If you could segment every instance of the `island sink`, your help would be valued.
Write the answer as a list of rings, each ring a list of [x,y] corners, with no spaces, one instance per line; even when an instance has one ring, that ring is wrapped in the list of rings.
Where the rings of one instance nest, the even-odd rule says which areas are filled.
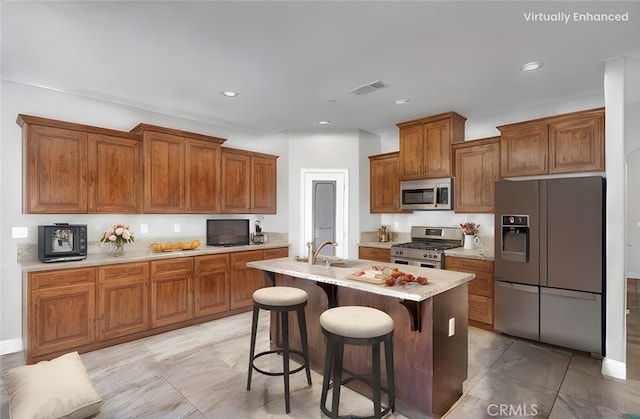
[[[324,266],[342,268],[365,267],[371,265],[361,260],[357,260],[337,258],[333,258],[324,256],[321,256],[317,258],[315,265],[318,266]],[[304,263],[308,263],[308,257],[295,257],[295,261]]]

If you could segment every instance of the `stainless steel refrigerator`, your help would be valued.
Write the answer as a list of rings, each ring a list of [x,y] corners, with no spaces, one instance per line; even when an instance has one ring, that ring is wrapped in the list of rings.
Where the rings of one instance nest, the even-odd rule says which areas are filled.
[[[517,181],[504,180],[496,182],[495,204],[495,329],[503,333],[593,353],[604,355],[604,295],[605,291],[604,220],[605,179],[599,176]]]

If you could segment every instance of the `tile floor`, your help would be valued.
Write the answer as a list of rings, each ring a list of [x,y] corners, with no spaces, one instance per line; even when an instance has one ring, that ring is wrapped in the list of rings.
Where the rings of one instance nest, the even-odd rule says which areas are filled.
[[[104,402],[98,418],[268,418],[285,417],[281,378],[254,374],[251,391],[246,391],[250,314],[247,313],[84,354],[82,358]],[[603,377],[600,373],[601,364],[598,360],[546,345],[524,341],[474,328],[469,329],[469,368],[463,396],[446,415],[446,419],[469,418],[528,417],[561,419],[570,418],[615,418],[640,416],[640,380],[620,380]],[[313,372],[313,386],[307,386],[304,373],[292,375],[292,410],[288,418],[322,418],[319,408],[321,376]],[[341,414],[366,414],[371,405],[367,399],[347,389],[341,399]],[[0,357],[1,369],[5,370],[24,363],[21,352]],[[268,345],[267,316],[260,321],[259,344],[265,349]],[[6,391],[3,384],[0,390],[1,404],[0,417],[9,418]],[[386,417],[398,419],[406,417],[396,412]]]

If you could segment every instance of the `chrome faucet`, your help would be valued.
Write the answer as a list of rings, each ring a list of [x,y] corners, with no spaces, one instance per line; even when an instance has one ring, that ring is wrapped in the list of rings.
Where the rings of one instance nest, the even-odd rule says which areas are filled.
[[[317,257],[322,248],[327,245],[331,245],[335,247],[339,245],[335,242],[328,240],[323,242],[322,242],[313,254],[312,258],[310,258],[311,264],[315,264],[317,259]]]

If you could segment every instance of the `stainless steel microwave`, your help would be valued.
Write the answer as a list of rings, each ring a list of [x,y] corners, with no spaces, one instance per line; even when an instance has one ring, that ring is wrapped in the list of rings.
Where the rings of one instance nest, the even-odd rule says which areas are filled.
[[[401,208],[405,210],[453,210],[453,178],[443,178],[441,179],[427,179],[419,180],[401,181]]]

